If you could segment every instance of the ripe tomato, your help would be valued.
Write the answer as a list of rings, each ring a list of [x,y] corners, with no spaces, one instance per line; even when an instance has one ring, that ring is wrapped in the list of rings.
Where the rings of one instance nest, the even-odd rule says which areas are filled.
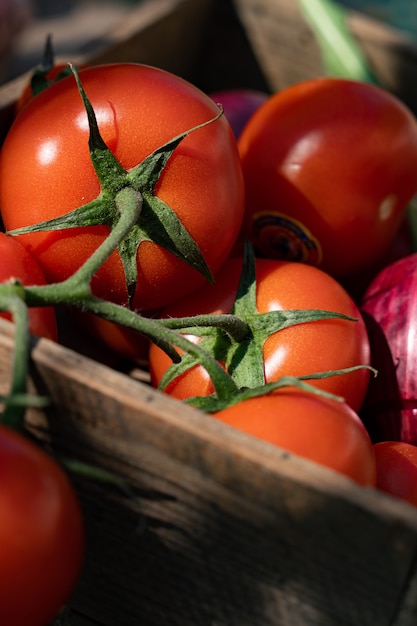
[[[58,64],[52,66],[49,70],[44,72],[42,77],[44,82],[43,89],[47,88],[59,80],[71,74],[71,71],[68,64]],[[31,100],[38,94],[34,92],[33,86],[31,80],[25,86],[16,102],[15,109],[16,116],[24,107]]]
[[[50,621],[68,599],[77,580],[82,566],[84,547],[84,530],[82,516],[78,501],[67,477],[55,461],[29,440],[0,424],[0,471],[1,477],[0,500],[0,581],[0,623],[9,626],[43,626]]]
[[[341,313],[357,318],[357,322],[338,319],[321,320],[302,324],[283,329],[269,337],[264,344],[263,350],[266,382],[276,381],[284,375],[297,376],[361,365],[369,365],[370,353],[367,332],[359,310],[349,295],[335,279],[317,268],[305,264],[262,259],[256,259],[257,307],[259,312],[295,309],[320,309]],[[237,257],[228,259],[217,274],[215,283],[194,293],[161,311],[160,317],[179,317],[201,313],[229,313],[233,306],[243,262]],[[347,403],[357,411],[361,405],[368,385],[369,371],[364,368],[350,373],[310,382],[321,388],[344,397]],[[164,391],[181,400],[196,395],[208,395],[214,391],[205,369],[196,366],[173,381]],[[170,359],[153,343],[149,353],[149,367],[153,384],[157,386],[167,368],[171,365]]]
[[[362,271],[375,263],[384,256],[401,224],[407,205],[417,190],[417,124],[411,112],[394,96],[373,85],[340,78],[319,78],[294,85],[274,95],[255,112],[245,127],[238,141],[246,188],[246,206],[245,231],[252,240],[259,254],[266,257],[300,261],[316,265],[340,279]]]
[[[20,241],[1,232],[0,233],[0,256],[1,260],[0,269],[0,283],[6,282],[12,277],[20,280],[23,284],[30,285],[41,285],[46,283],[44,276],[36,260]],[[57,326],[55,312],[52,307],[31,307],[29,310],[30,328],[31,333],[38,336],[46,337],[55,341],[58,339]],[[11,319],[10,315],[6,313],[1,313],[1,316],[7,319]]]
[[[357,414],[346,404],[292,388],[284,388],[275,393],[243,401],[214,414],[215,418],[249,434],[346,475],[359,484],[375,486],[376,478],[376,471],[373,447],[365,428]]]
[[[417,447],[410,443],[395,441],[385,441],[374,444],[377,472],[377,488],[383,491],[398,498],[402,499],[417,507]]]
[[[29,80],[23,89],[15,104],[15,114],[17,115],[20,111],[30,100],[52,84],[73,73],[68,63],[56,63],[53,43],[51,34],[47,34],[45,45],[41,61],[37,67],[33,70]]]
[[[0,205],[6,230],[10,230],[62,215],[98,197],[100,190],[99,181],[90,161],[87,118],[74,78],[67,77],[54,84],[27,104],[12,126],[3,145],[0,169]],[[152,152],[179,134],[214,118],[220,111],[208,96],[186,81],[162,70],[138,64],[115,64],[84,69],[78,74],[95,111],[102,138],[126,171],[141,162]],[[216,272],[227,257],[240,229],[244,205],[244,190],[237,145],[229,124],[222,118],[188,135],[175,150],[155,188],[156,195],[172,208],[197,243],[212,273]],[[139,310],[158,308],[206,282],[199,272],[151,241],[144,241],[137,252],[138,281],[133,307]],[[62,280],[72,274],[97,247],[108,233],[108,226],[98,226],[22,235],[22,239],[38,260],[49,282]],[[128,301],[124,273],[118,251],[114,253],[94,277],[92,285],[95,295],[121,303]]]

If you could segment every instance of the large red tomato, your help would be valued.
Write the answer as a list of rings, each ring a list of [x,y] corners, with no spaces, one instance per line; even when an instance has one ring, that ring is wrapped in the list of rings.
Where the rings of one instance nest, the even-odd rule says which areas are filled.
[[[54,460],[25,438],[4,426],[0,426],[0,474],[1,478],[0,495],[0,582],[0,623],[6,626],[45,626],[68,600],[79,575],[83,560],[84,548],[84,529],[81,509],[75,494],[67,477]]]
[[[264,344],[264,369],[267,382],[275,381],[284,375],[299,376],[318,372],[345,368],[369,363],[370,353],[367,332],[359,310],[349,295],[335,279],[317,268],[305,264],[262,259],[256,259],[257,309],[262,312],[296,309],[320,309],[342,313],[358,319],[354,322],[340,319],[329,319],[300,324],[279,331],[268,338]],[[217,274],[215,283],[164,309],[160,317],[180,317],[202,313],[229,313],[233,306],[243,262],[237,257],[228,260]],[[361,405],[368,385],[369,373],[368,369],[359,369],[354,372],[314,381],[317,386],[344,397],[348,403],[357,411]],[[214,391],[211,382],[203,367],[197,366],[172,381],[165,391],[180,400],[197,395],[208,395]],[[171,362],[164,352],[152,343],[149,355],[149,365],[153,383],[156,387]]]
[[[41,285],[46,283],[44,276],[36,260],[22,244],[17,239],[0,232],[0,283],[8,282],[12,277],[19,280],[25,285]],[[30,307],[29,314],[30,331],[35,335],[49,338],[55,341],[57,340],[57,323],[54,309],[51,307]],[[10,315],[2,312],[2,316],[10,319]]]
[[[319,78],[294,85],[274,95],[258,108],[246,125],[238,141],[246,188],[246,208],[245,231],[252,240],[259,254],[267,257],[301,261],[318,266],[340,279],[360,272],[378,262],[386,252],[401,224],[406,207],[417,190],[417,123],[411,112],[394,96],[374,85],[340,78]]]
[[[11,127],[2,149],[0,168],[0,206],[7,231],[62,215],[98,197],[100,190],[99,180],[90,161],[87,117],[74,78],[67,77],[54,84],[28,103]],[[101,133],[108,146],[123,167],[128,170],[142,161],[152,152],[179,134],[216,117],[220,110],[210,98],[185,80],[162,70],[138,64],[115,64],[80,70],[80,78],[95,111]],[[241,226],[244,201],[243,181],[237,147],[231,128],[224,117],[188,135],[175,150],[155,188],[156,195],[172,208],[197,243],[212,273],[216,272],[227,257]],[[189,292],[205,281],[201,274],[178,258],[150,241],[144,241],[137,252],[138,282],[133,306],[140,310],[157,308]],[[91,226],[82,228],[23,235],[24,242],[37,258],[49,281],[58,281],[72,274],[103,240],[108,232],[108,226]],[[119,253],[115,252],[93,278],[94,294],[125,304],[127,297],[124,275]]]
[[[341,473],[360,484],[374,486],[376,481],[376,468],[373,447],[365,428],[358,416],[347,404],[287,387],[273,394],[242,401],[214,414],[214,417],[242,431]]]

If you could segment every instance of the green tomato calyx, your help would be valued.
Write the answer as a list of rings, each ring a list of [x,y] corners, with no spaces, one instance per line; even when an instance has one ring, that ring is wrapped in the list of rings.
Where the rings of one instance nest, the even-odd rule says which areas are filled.
[[[254,251],[251,244],[247,241],[245,248],[243,267],[234,304],[230,314],[210,315],[199,315],[192,318],[176,318],[160,319],[159,323],[168,327],[180,330],[183,323],[182,333],[199,337],[199,346],[216,360],[224,364],[226,371],[235,384],[236,394],[220,397],[217,392],[212,396],[199,396],[185,401],[208,412],[214,412],[247,398],[267,394],[283,386],[293,385],[306,390],[339,400],[344,399],[321,390],[305,381],[324,378],[347,373],[362,368],[373,369],[365,365],[360,365],[345,369],[311,373],[310,375],[295,377],[286,376],[274,383],[266,383],[265,374],[263,349],[265,341],[273,334],[291,326],[320,320],[338,318],[356,323],[357,319],[341,313],[318,309],[283,310],[259,313],[256,303],[256,267]],[[183,355],[181,361],[170,366],[161,379],[159,389],[165,389],[174,379],[201,363],[189,352]]]

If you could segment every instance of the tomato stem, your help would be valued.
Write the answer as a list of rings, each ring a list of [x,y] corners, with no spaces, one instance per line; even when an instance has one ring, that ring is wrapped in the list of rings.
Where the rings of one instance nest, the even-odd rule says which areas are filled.
[[[46,302],[52,305],[63,303],[70,304],[82,301],[91,295],[91,280],[97,271],[112,253],[121,243],[138,219],[143,205],[141,193],[130,187],[125,187],[118,192],[115,199],[120,215],[119,220],[101,244],[96,250],[78,270],[67,279],[59,283],[40,286],[32,286],[25,288],[27,302],[31,306],[44,306]]]
[[[137,331],[151,340],[164,350],[174,362],[178,362],[181,357],[171,348],[174,346],[191,355],[205,368],[212,381],[217,397],[223,401],[238,394],[238,388],[232,378],[224,369],[217,360],[210,355],[206,350],[191,341],[181,334],[169,328],[164,327],[160,320],[147,318],[123,306],[91,296],[78,303],[81,308],[110,321]]]
[[[28,308],[22,296],[24,289],[20,282],[15,281],[2,285],[1,298],[1,309],[11,313],[15,326],[15,337],[11,381],[9,394],[4,400],[4,408],[1,418],[2,423],[18,431],[23,432],[25,411],[28,405],[41,405],[45,403],[44,398],[31,397],[26,394],[28,374],[28,356],[30,348],[30,341]]]
[[[221,329],[231,337],[231,339],[239,343],[251,336],[251,330],[249,325],[244,320],[237,316],[232,314],[199,314],[199,315],[177,318],[162,318],[158,320],[160,324],[166,328],[180,330],[184,333],[192,334],[198,328],[208,327]]]

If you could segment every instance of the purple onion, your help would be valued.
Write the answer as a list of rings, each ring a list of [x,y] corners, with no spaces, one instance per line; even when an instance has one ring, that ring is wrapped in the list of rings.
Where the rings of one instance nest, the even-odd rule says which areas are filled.
[[[238,138],[247,121],[259,106],[264,103],[269,96],[268,94],[260,91],[248,89],[230,89],[222,91],[217,91],[208,95],[218,104],[223,105],[224,113],[234,133],[236,138]]]
[[[365,292],[361,303],[361,307],[368,329],[371,346],[372,364],[379,372],[377,377],[370,382],[368,393],[361,411],[361,415],[374,441],[399,440],[417,445],[417,253],[413,253],[385,267],[372,281]]]

